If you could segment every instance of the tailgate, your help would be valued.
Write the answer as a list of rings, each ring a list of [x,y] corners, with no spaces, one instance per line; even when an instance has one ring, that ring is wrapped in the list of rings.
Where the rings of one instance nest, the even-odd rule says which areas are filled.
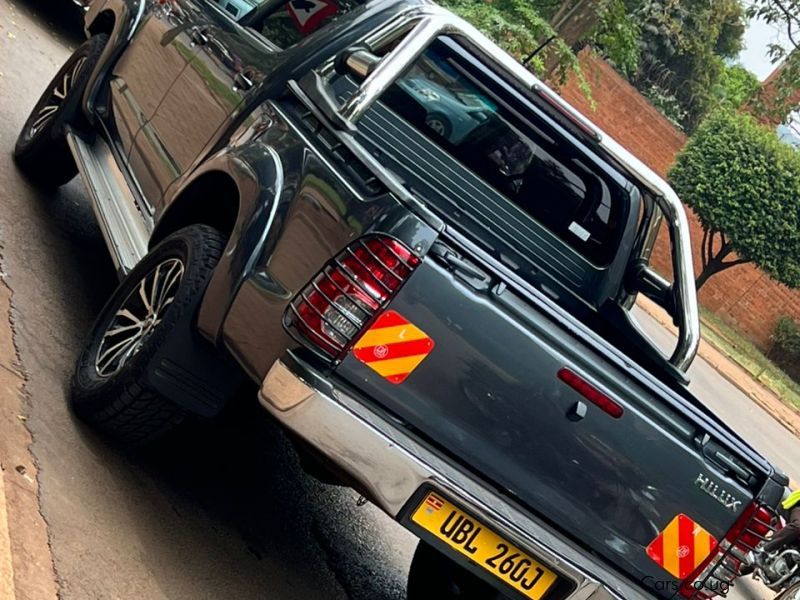
[[[700,424],[640,386],[633,379],[555,323],[491,273],[471,267],[456,272],[439,257],[430,253],[413,273],[390,304],[394,335],[431,338],[432,344],[382,338],[373,334],[369,344],[358,343],[338,367],[336,374],[416,429],[424,438],[485,479],[502,488],[542,518],[635,579],[656,588],[662,596],[673,596],[675,578],[648,556],[646,549],[678,514],[684,514],[720,541],[754,495],[742,481],[727,475],[726,460],[734,459],[742,472],[742,461],[721,451]],[[565,367],[622,407],[622,415],[604,410],[587,398],[585,387],[558,374]],[[393,358],[391,346],[397,340],[427,356],[405,362],[407,374],[380,364],[381,359]],[[421,331],[396,328],[406,320]],[[755,490],[762,482],[752,475],[748,485]]]

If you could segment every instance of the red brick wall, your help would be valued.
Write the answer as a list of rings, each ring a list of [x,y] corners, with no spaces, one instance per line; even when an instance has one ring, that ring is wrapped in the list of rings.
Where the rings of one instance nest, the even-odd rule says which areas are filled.
[[[580,55],[582,69],[592,89],[593,110],[574,77],[560,89],[561,95],[656,172],[665,177],[677,154],[686,142],[686,136],[665,118],[606,62],[586,49]],[[783,315],[791,316],[800,322],[800,290],[791,290],[767,277],[763,272],[751,265],[747,264],[728,269],[714,276],[700,289],[699,299],[703,306],[724,318],[763,349],[769,349],[771,335],[777,319]],[[653,266],[664,274],[670,274],[669,242],[663,229],[653,253]],[[699,245],[702,238],[702,230],[696,216],[688,209],[694,252],[695,269],[699,270],[700,260]]]

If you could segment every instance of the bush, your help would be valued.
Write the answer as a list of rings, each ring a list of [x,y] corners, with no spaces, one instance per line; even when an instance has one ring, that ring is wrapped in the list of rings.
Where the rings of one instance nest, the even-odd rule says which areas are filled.
[[[682,200],[692,208],[699,218],[706,234],[701,244],[702,270],[697,282],[699,288],[715,272],[750,260],[775,279],[791,287],[800,287],[800,153],[780,142],[774,130],[761,126],[750,116],[723,109],[711,114],[698,129],[679,156],[669,175],[670,182]],[[739,256],[734,260],[724,260],[734,254]]]
[[[791,377],[796,381],[800,382],[800,325],[791,318],[787,316],[783,316],[778,321],[776,325],[772,336],[773,346],[769,353],[769,358],[774,362]]]

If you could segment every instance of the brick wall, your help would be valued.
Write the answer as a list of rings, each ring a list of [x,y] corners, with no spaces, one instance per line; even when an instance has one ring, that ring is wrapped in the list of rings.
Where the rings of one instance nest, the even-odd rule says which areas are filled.
[[[575,77],[560,89],[561,95],[663,178],[686,142],[686,136],[661,115],[645,98],[602,59],[585,49],[580,55],[582,69],[592,89],[593,108],[580,89]],[[751,265],[745,264],[724,271],[712,277],[700,290],[699,298],[702,305],[725,319],[763,349],[769,349],[771,335],[777,319],[783,315],[791,316],[800,322],[800,290],[791,290],[767,277],[763,272]],[[669,243],[663,228],[654,251],[653,266],[664,274],[670,273]],[[702,238],[702,230],[696,216],[688,210],[694,251],[695,268],[699,270],[700,260],[699,245]]]

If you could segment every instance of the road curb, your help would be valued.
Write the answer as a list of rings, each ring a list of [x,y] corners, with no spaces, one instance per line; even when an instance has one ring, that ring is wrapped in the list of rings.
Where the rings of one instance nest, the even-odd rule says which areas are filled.
[[[0,600],[32,599],[41,600],[55,600],[58,596],[58,587],[48,537],[47,526],[40,511],[36,463],[30,452],[32,438],[26,424],[26,378],[19,361],[14,341],[15,334],[11,317],[11,302],[12,292],[4,280],[0,277],[0,456],[3,462],[0,466]]]
[[[0,464],[0,600],[15,600],[15,596],[14,575],[8,519],[7,501],[5,493],[4,470]]]

